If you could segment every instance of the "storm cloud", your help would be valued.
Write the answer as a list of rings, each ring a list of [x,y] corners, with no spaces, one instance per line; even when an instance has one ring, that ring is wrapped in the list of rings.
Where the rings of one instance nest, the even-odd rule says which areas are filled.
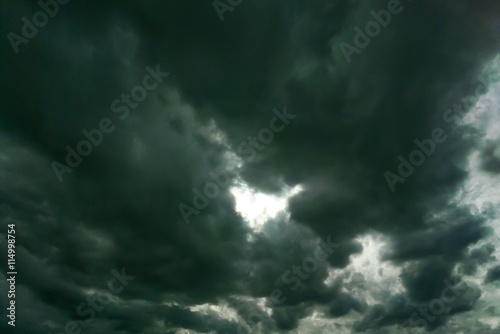
[[[411,333],[421,330],[436,333],[499,333],[500,225],[498,218],[500,179],[499,134],[500,73],[499,4],[485,1],[336,0],[292,1],[111,1],[97,2],[42,0],[38,2],[6,0],[1,5],[0,170],[0,283],[1,331],[33,334],[70,332],[93,333]],[[7,229],[10,223],[16,226],[16,327],[9,324]]]

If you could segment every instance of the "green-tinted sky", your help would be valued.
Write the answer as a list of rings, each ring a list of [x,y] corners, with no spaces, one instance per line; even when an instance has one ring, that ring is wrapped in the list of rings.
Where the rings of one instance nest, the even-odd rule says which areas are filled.
[[[500,222],[497,216],[500,206],[500,5],[494,1],[467,0],[342,0],[100,1],[4,0],[0,5],[0,233],[0,332],[31,334],[70,333],[120,334],[347,333],[500,333]],[[10,223],[16,223],[16,328],[7,323],[7,230]],[[117,293],[107,284],[123,270],[132,277]]]

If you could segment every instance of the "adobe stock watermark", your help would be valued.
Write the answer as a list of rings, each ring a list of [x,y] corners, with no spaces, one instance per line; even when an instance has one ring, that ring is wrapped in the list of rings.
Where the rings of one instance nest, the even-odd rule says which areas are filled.
[[[227,3],[221,0],[213,0],[212,4],[221,22],[225,21],[224,20],[224,13],[228,11],[231,12],[234,10],[234,7],[238,6],[244,1],[242,0],[227,0]]]
[[[392,19],[392,15],[399,15],[403,10],[400,0],[389,0],[387,4],[387,10],[381,10],[377,12],[373,10],[370,11],[370,15],[375,19],[365,24],[364,32],[359,26],[354,26],[354,31],[356,34],[353,40],[354,46],[345,42],[341,42],[339,46],[348,64],[350,64],[352,60],[351,58],[353,54],[360,54],[362,49],[366,48],[370,43],[372,38],[376,37],[381,33],[382,29],[387,27],[390,23]]]
[[[391,191],[395,192],[395,186],[398,182],[402,183],[415,172],[415,167],[421,166],[426,160],[426,157],[430,157],[435,152],[437,144],[443,144],[448,138],[444,129],[438,127],[433,130],[429,138],[421,140],[415,139],[414,142],[418,148],[412,151],[406,160],[402,155],[398,156],[399,163],[398,170],[398,175],[389,171],[385,171],[383,175]],[[452,130],[457,128],[461,119],[466,115],[467,110],[476,104],[480,97],[488,91],[488,83],[484,77],[479,77],[480,85],[475,89],[474,96],[471,95],[462,99],[459,103],[455,103],[453,108],[447,109],[443,114],[443,120],[447,123],[454,123]]]
[[[96,318],[96,312],[102,312],[106,306],[111,303],[113,295],[120,294],[123,290],[135,277],[125,274],[125,268],[122,268],[121,273],[113,269],[111,272],[113,276],[107,283],[107,289],[103,289],[95,293],[87,298],[86,302],[83,302],[76,307],[76,315],[83,317],[88,316],[88,318],[79,322],[85,321],[87,324]],[[79,334],[82,330],[82,326],[76,321],[68,321],[64,327],[64,332],[60,332],[55,334]]]
[[[424,329],[428,327],[428,324],[434,322],[437,318],[435,317],[442,314],[446,311],[451,309],[446,305],[448,305],[454,302],[467,290],[467,286],[463,283],[461,287],[458,281],[454,285],[446,278],[444,282],[446,286],[441,292],[440,297],[432,300],[428,305],[428,307],[423,306],[419,307],[418,311],[411,314],[408,321],[406,321],[403,325],[409,324],[409,329],[411,333],[415,332],[414,327],[418,327],[417,332],[421,333]]]
[[[301,265],[293,265],[280,276],[282,282],[289,285],[290,291],[295,291],[299,289],[303,281],[312,276],[319,268],[321,263],[325,262],[330,256],[341,244],[336,244],[331,241],[331,235],[329,235],[325,243],[322,239],[320,242],[315,248],[312,255],[304,258]],[[267,298],[274,306],[282,305],[286,300],[286,293],[280,289],[274,289]],[[260,311],[254,310],[249,316],[250,320],[256,324],[269,316]],[[239,334],[251,334],[250,326],[245,322],[245,324],[239,324],[237,332]]]
[[[237,148],[237,152],[242,155],[244,162],[250,162],[254,161],[258,154],[258,152],[262,152],[274,139],[274,134],[282,132],[285,128],[297,115],[287,113],[286,105],[281,113],[276,107],[272,112],[275,116],[270,119],[269,126],[261,129],[256,136],[248,136],[247,139],[240,143]],[[199,215],[201,210],[207,207],[211,199],[215,198],[220,193],[221,189],[226,189],[231,183],[233,177],[233,173],[226,171],[219,171],[215,172],[210,172],[209,175],[212,180],[206,183],[203,188],[203,192],[197,188],[193,188],[194,196],[192,202],[192,206],[182,203],[178,206],[181,214],[185,222],[189,224],[191,215]]]
[[[22,16],[21,20],[23,24],[21,30],[22,36],[12,32],[8,32],[7,36],[15,53],[19,53],[19,45],[28,43],[30,39],[32,39],[37,36],[39,31],[38,29],[46,26],[50,18],[55,17],[58,13],[61,5],[65,5],[69,3],[70,0],[41,0],[37,3],[42,10],[36,12],[33,16],[31,21],[26,17]]]
[[[83,162],[83,157],[87,157],[93,152],[94,148],[99,146],[103,142],[104,134],[110,134],[115,130],[115,126],[110,118],[102,118],[97,127],[91,130],[83,129],[81,133],[85,139],[78,142],[75,149],[68,145],[64,148],[68,152],[65,159],[66,165],[56,161],[52,161],[51,165],[59,181],[62,182],[64,173],[72,173],[74,168],[78,167]],[[111,104],[110,108],[113,113],[117,113],[120,120],[124,120],[130,115],[130,109],[136,109],[141,102],[145,100],[150,92],[157,88],[169,74],[168,72],[161,72],[159,63],[154,70],[149,65],[145,68],[147,73],[142,80],[142,84],[136,86],[131,89],[130,94],[121,94],[120,98],[115,99]]]
[[[431,137],[421,141],[417,139],[414,142],[418,149],[413,150],[410,154],[407,161],[402,155],[397,156],[400,163],[398,167],[398,175],[388,171],[384,173],[385,180],[393,193],[395,190],[395,184],[398,182],[404,183],[406,178],[410,177],[414,172],[416,166],[420,166],[425,162],[426,158],[430,156],[435,152],[436,144],[444,143],[448,137],[444,134],[444,130],[440,128],[437,128],[433,130]]]

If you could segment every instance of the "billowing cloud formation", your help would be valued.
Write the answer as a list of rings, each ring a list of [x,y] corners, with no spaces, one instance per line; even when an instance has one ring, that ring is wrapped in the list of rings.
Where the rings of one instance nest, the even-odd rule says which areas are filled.
[[[499,183],[498,138],[491,138],[489,115],[499,112],[497,103],[484,107],[483,98],[497,95],[500,5],[477,1],[226,1],[127,1],[94,3],[41,1],[42,5],[51,4],[52,15],[28,37],[39,3],[8,0],[1,5],[2,63],[0,130],[0,211],[2,244],[6,244],[7,224],[16,223],[16,329],[21,333],[59,333],[75,326],[84,333],[300,333],[335,332],[397,333],[414,331],[498,333],[498,242],[497,198],[485,195]],[[240,183],[252,192],[278,196],[285,189],[301,189],[289,197],[287,210],[268,219],[257,229],[238,211],[233,189]],[[0,291],[7,294],[7,247],[0,254]],[[2,313],[1,330],[13,330]],[[483,111],[472,122],[466,119],[478,108]],[[124,282],[122,271],[135,278]],[[8,301],[2,297],[1,310],[6,310]]]

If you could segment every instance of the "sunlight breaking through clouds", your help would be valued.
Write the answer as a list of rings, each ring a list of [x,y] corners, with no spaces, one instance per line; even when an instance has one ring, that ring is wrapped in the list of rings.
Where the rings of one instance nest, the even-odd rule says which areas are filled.
[[[270,219],[277,217],[278,214],[283,212],[288,214],[287,207],[288,203],[288,199],[302,191],[302,187],[298,185],[294,187],[286,187],[278,194],[268,194],[251,189],[246,183],[241,181],[229,189],[235,198],[236,202],[236,210],[245,220],[254,231],[260,231],[263,225]]]

